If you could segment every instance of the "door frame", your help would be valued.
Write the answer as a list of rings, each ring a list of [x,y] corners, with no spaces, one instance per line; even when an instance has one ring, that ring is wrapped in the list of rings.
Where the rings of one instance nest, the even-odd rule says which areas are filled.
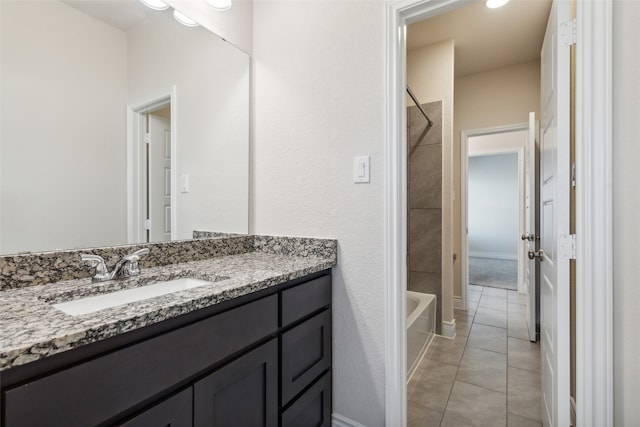
[[[467,309],[468,266],[468,237],[466,231],[468,227],[468,164],[469,152],[468,139],[474,137],[529,130],[529,123],[524,123],[471,130],[461,130],[460,173],[461,190],[460,195],[460,236],[461,292],[460,305],[455,308]],[[524,220],[525,210],[524,201],[525,147],[514,146],[501,148],[487,149],[483,154],[497,154],[518,153],[518,159],[518,231],[519,235],[524,234]],[[520,244],[518,250],[518,258],[517,289],[519,293],[524,291],[524,278],[523,269],[525,260],[523,251]]]
[[[171,130],[171,240],[175,240],[177,236],[177,138],[177,104],[176,87],[172,86],[171,90],[137,106],[127,106],[127,244],[134,244],[146,241],[146,236],[143,236],[145,230],[142,225],[144,220],[143,216],[146,210],[142,203],[140,192],[143,184],[143,170],[141,166],[144,144],[144,116],[148,113],[158,109],[169,103],[171,116],[170,120]]]
[[[612,0],[600,0],[589,2],[577,2],[576,57],[576,179],[577,273],[576,320],[577,424],[583,426],[613,426],[613,396],[612,233]],[[406,425],[407,405],[406,382],[406,233],[407,229],[406,218],[406,106],[404,94],[406,83],[406,25],[449,11],[469,3],[465,0],[385,0],[386,75],[385,80],[385,245],[385,425]]]

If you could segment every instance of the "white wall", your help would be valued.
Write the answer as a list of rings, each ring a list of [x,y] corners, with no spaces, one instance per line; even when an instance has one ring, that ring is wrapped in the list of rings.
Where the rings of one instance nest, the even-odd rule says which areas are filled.
[[[508,259],[517,260],[519,223],[518,154],[514,153],[490,155],[470,157],[468,169],[468,244],[469,256],[476,256],[500,259]]]
[[[256,233],[338,238],[339,260],[333,274],[333,403],[335,412],[371,427],[384,426],[384,340],[385,320],[384,257],[384,188],[383,159],[384,137],[384,10],[382,1],[255,1],[253,52],[253,179],[253,212],[252,231]],[[353,184],[353,156],[371,155],[371,184]]]
[[[51,1],[3,1],[1,5],[1,89],[2,97],[0,145],[1,200],[0,205],[0,253],[118,244],[126,243],[126,152],[123,142],[126,135],[126,40],[123,32],[89,17],[62,3]]]
[[[454,43],[453,39],[407,52],[407,82],[421,104],[442,100],[442,320],[449,322],[453,320],[453,233],[452,212],[454,196],[452,184],[453,180],[453,123],[454,101]],[[410,99],[406,105],[414,105]]]
[[[233,0],[231,9],[224,11],[218,11],[208,6],[204,1],[182,0],[165,0],[166,3],[190,17],[198,22],[203,26],[249,54],[252,53],[253,0]]]
[[[640,223],[638,219],[640,204],[638,161],[640,157],[640,146],[638,142],[638,118],[640,114],[640,79],[640,58],[637,54],[637,42],[640,38],[640,1],[614,1],[613,28],[614,55],[613,88],[614,133],[613,137],[614,233],[613,309],[614,317],[614,384],[615,426],[636,426],[640,421],[640,407],[638,400],[640,393],[640,342],[638,338],[640,287],[638,283],[640,276],[640,264],[638,260],[638,242],[640,238]]]
[[[175,105],[177,128],[171,131],[177,147],[177,177],[187,174],[189,178],[189,193],[178,192],[175,210],[178,222],[177,239],[190,239],[194,230],[240,233],[248,233],[248,169],[249,147],[248,143],[249,115],[249,56],[203,28],[188,28],[178,23],[167,13],[159,13],[151,16],[127,32],[129,106],[135,108],[164,95],[169,95],[174,85],[177,93]]]

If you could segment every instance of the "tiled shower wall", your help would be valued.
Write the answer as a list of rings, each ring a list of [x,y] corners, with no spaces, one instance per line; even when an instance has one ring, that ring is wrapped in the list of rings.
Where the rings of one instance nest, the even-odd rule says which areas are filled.
[[[408,274],[408,290],[437,295],[436,332],[441,335],[442,305],[442,273],[441,269],[442,235],[442,101],[422,104],[422,107],[433,122],[433,126],[427,131],[427,121],[415,105],[407,108],[408,202],[408,236],[407,240]]]

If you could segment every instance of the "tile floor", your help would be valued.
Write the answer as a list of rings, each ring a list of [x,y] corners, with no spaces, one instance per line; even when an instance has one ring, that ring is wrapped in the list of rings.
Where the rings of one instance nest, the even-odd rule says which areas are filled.
[[[514,291],[470,285],[468,295],[470,309],[466,312],[456,310],[457,337],[452,340],[437,335],[408,385],[408,427],[435,427],[488,426],[517,427],[541,426],[540,409],[540,360],[539,343],[529,342],[525,316],[526,310],[524,296]]]

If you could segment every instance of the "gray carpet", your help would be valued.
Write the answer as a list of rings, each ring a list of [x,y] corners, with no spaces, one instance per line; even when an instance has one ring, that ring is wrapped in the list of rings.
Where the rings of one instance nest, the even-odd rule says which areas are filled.
[[[517,290],[517,261],[482,258],[469,257],[469,284],[506,289]]]

